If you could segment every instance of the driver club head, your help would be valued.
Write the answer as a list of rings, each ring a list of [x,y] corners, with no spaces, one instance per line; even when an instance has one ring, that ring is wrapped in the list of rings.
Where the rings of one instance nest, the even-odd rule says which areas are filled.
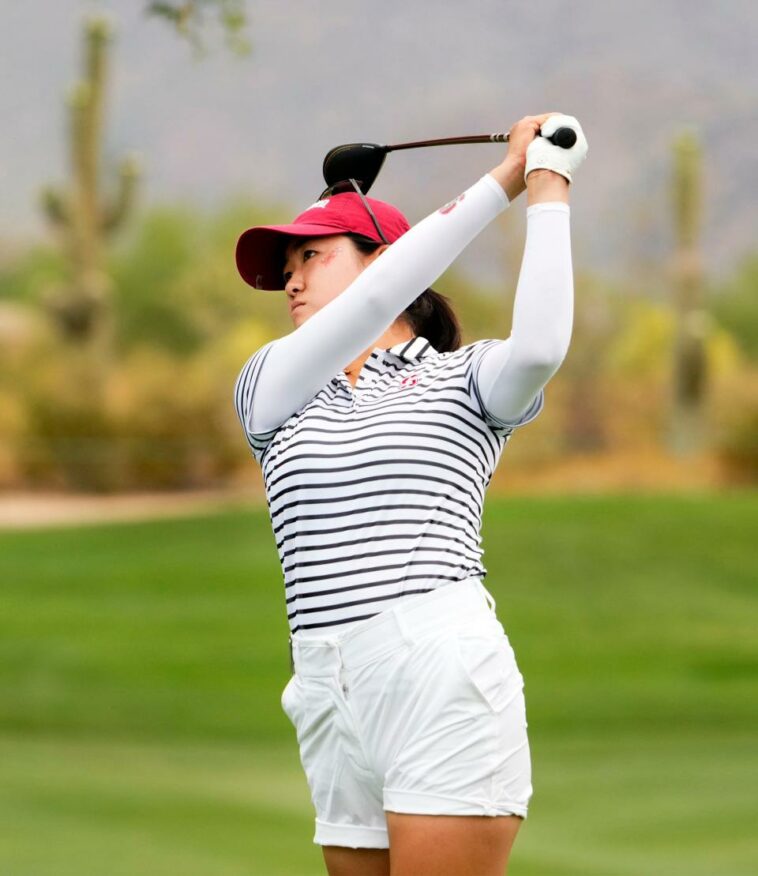
[[[379,173],[389,150],[387,146],[369,143],[354,143],[337,146],[330,150],[325,157],[323,164],[323,174],[327,187],[320,197],[325,197],[330,187],[336,184],[351,178],[355,179],[362,193],[366,195]],[[353,191],[352,186],[347,186],[344,191]]]

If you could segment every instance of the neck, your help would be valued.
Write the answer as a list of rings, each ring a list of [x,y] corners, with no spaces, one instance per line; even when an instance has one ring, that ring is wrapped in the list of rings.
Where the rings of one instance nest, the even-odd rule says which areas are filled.
[[[372,346],[366,350],[345,368],[344,372],[348,377],[357,375],[361,370],[365,362],[376,347],[386,349],[404,341],[409,341],[415,336],[409,326],[404,325],[398,326],[393,324]]]

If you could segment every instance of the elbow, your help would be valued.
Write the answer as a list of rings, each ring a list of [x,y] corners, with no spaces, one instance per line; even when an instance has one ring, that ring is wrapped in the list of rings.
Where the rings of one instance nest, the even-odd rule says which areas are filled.
[[[511,359],[518,359],[520,367],[527,371],[547,375],[546,380],[557,371],[567,355],[569,345],[568,340],[558,339],[545,339],[545,342],[536,347],[533,343],[528,350],[521,351],[513,350]]]

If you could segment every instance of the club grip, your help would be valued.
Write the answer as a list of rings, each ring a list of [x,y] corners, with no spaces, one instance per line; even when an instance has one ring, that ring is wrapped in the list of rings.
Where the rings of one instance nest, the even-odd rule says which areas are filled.
[[[564,148],[571,148],[575,143],[577,138],[575,130],[569,127],[560,127],[550,136],[546,138],[555,145]],[[491,134],[489,139],[493,142],[509,142],[509,133]],[[539,131],[538,136],[543,136]]]
[[[575,130],[569,127],[560,127],[550,136],[546,138],[555,145],[566,149],[570,148],[576,143],[577,137]]]

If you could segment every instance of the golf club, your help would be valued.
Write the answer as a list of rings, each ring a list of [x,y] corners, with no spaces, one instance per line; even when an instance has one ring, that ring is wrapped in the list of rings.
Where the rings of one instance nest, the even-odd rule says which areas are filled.
[[[363,193],[367,194],[377,177],[387,154],[392,151],[441,145],[480,143],[509,142],[509,133],[491,134],[446,138],[387,145],[368,143],[355,143],[340,145],[333,148],[326,155],[323,164],[323,175],[328,187],[321,193],[320,198],[326,197],[331,187],[350,178],[354,178]],[[571,127],[560,127],[548,139],[555,144],[563,148],[571,148],[576,141],[576,133]]]

